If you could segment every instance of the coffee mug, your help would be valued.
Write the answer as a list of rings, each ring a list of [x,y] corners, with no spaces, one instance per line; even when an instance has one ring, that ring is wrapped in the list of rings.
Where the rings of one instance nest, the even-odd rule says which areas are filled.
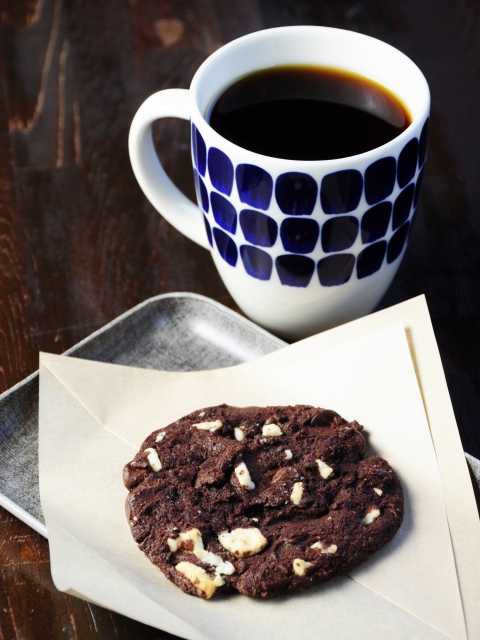
[[[367,314],[377,305],[395,275],[406,248],[422,182],[430,101],[429,89],[423,73],[407,56],[384,42],[355,32],[318,26],[297,26],[268,29],[240,37],[217,50],[200,65],[188,89],[166,89],[152,95],[141,105],[132,122],[129,137],[129,154],[136,179],[153,206],[178,230],[210,252],[227,289],[244,313],[266,328],[290,338],[302,337]],[[347,70],[372,79],[396,95],[407,106],[413,121],[401,134],[379,147],[354,156],[331,160],[299,161],[265,156],[245,149],[224,138],[208,124],[209,111],[223,91],[241,77],[260,69],[289,64],[318,65]],[[198,208],[173,184],[160,164],[152,140],[152,122],[163,117],[178,117],[191,121],[191,152]]]

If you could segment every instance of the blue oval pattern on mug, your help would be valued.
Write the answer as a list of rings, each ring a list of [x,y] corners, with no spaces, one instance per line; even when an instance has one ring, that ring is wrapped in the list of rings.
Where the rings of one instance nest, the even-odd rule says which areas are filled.
[[[273,264],[273,261],[270,255],[266,252],[256,247],[249,245],[242,245],[240,248],[240,255],[246,271],[248,274],[257,279],[264,280],[269,280],[271,276]]]
[[[354,210],[358,205],[362,194],[363,184],[363,178],[360,172],[352,169],[339,171],[326,175],[322,180],[320,194],[321,205],[326,214],[338,214],[347,213]]]
[[[418,203],[419,198],[422,184],[423,180],[424,170],[423,167],[418,174],[415,188],[414,203],[414,207],[416,207]]]
[[[205,176],[206,170],[206,146],[202,136],[194,124],[192,122],[191,129],[191,139],[192,151],[196,167],[199,172],[202,176]]]
[[[418,165],[420,169],[423,165],[426,157],[428,136],[429,118],[427,118],[423,126],[420,136],[419,140],[418,153]]]
[[[369,276],[378,271],[382,265],[386,250],[386,241],[381,241],[370,245],[361,251],[357,258],[357,275],[359,279]]]
[[[367,167],[365,174],[365,196],[368,204],[372,205],[388,197],[392,192],[395,185],[396,177],[396,162],[394,157],[385,157],[376,161]]]
[[[278,206],[284,214],[293,215],[311,215],[315,206],[317,198],[318,189],[316,181],[308,174],[296,172],[289,172],[280,175],[276,180],[275,189],[275,194]]]
[[[213,229],[213,234],[218,251],[221,257],[229,264],[234,267],[236,265],[238,257],[238,253],[236,245],[232,238],[215,226]]]
[[[383,238],[387,231],[390,221],[392,206],[392,204],[388,201],[377,204],[365,212],[362,218],[361,227],[362,243],[367,244]]]
[[[350,279],[355,263],[355,256],[347,253],[341,253],[329,256],[328,256],[320,260],[317,266],[318,275],[321,285],[329,287],[334,286],[339,286],[346,283]]]
[[[408,219],[410,212],[413,199],[415,186],[414,183],[410,183],[405,189],[403,189],[397,197],[393,206],[393,210],[392,229],[395,230],[400,226]]]
[[[219,191],[227,195],[230,195],[233,185],[234,173],[233,164],[225,153],[215,147],[211,147],[208,152],[208,169],[211,182],[214,187]]]
[[[195,188],[197,199],[201,206],[204,211],[208,213],[209,207],[208,193],[204,183],[198,172],[194,170],[194,178]]]
[[[413,138],[403,148],[399,156],[397,170],[397,181],[401,189],[408,184],[414,176],[416,171],[418,154],[418,142],[417,138]]]
[[[265,210],[269,207],[272,195],[273,185],[273,181],[269,173],[263,169],[255,165],[247,164],[239,164],[236,169],[236,180],[240,201],[254,208]]]
[[[278,232],[278,227],[276,222],[273,218],[255,210],[245,209],[240,212],[240,225],[246,240],[255,245],[266,247],[270,247],[274,245],[276,241]]]
[[[209,244],[216,247],[222,259],[232,266],[237,266],[239,254],[246,273],[256,279],[267,281],[272,275],[274,262],[281,284],[295,287],[308,287],[316,270],[320,285],[327,287],[341,286],[350,280],[355,267],[359,279],[374,275],[385,261],[389,264],[398,259],[407,243],[411,226],[410,213],[417,205],[423,174],[428,123],[427,118],[418,141],[415,137],[404,146],[397,161],[392,157],[381,158],[367,166],[364,177],[356,168],[339,171],[325,175],[319,186],[311,175],[300,172],[285,172],[274,181],[267,171],[253,164],[241,164],[236,167],[225,153],[214,146],[207,150],[204,140],[195,125],[191,125],[195,189],[199,204],[205,213],[212,209],[214,219],[219,226],[212,228],[207,217],[202,215]],[[235,236],[237,227],[237,210],[229,199],[235,180],[240,201],[251,207],[241,210],[238,219],[246,244],[237,247],[234,239],[224,231]],[[263,212],[269,208],[275,187],[276,204],[287,217],[279,225],[275,219]],[[360,223],[357,215],[345,215],[358,207],[364,190],[366,202],[372,206],[364,212]],[[274,258],[260,247],[270,248],[276,244],[279,235],[286,254]],[[328,217],[321,226],[312,216],[318,197],[323,211]],[[364,247],[357,257],[348,251],[356,242],[360,230]],[[324,256],[317,261],[306,255],[316,250],[320,236]],[[393,204],[387,200],[394,188],[396,180],[402,189]],[[209,194],[201,176],[207,173],[214,189]],[[392,219],[393,234],[388,242],[384,239]],[[416,184],[412,181],[419,166]]]
[[[210,225],[205,215],[204,214],[203,218],[206,232],[208,241],[211,247],[212,245],[213,247],[212,234],[212,233]]]
[[[322,225],[322,247],[325,253],[329,253],[343,251],[351,247],[354,243],[358,234],[359,222],[354,216],[341,216],[335,218],[329,219]]]
[[[282,243],[286,251],[303,254],[311,253],[317,244],[319,233],[319,224],[314,220],[310,219],[288,218],[281,223],[280,232]]]
[[[213,214],[216,222],[224,229],[235,235],[237,224],[237,216],[235,208],[229,201],[218,193],[212,191],[210,195],[210,200]]]
[[[405,245],[407,240],[410,223],[406,222],[394,233],[390,240],[388,245],[387,256],[387,261],[389,264],[398,258],[402,251]]]
[[[315,262],[310,258],[300,255],[291,254],[278,256],[275,261],[278,275],[282,284],[290,286],[301,287],[307,287],[311,280],[315,267]]]

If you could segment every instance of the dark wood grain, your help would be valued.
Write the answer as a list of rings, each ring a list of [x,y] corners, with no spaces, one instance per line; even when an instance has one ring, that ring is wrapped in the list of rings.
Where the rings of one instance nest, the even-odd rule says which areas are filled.
[[[480,182],[478,175],[480,72],[480,4],[474,0],[428,2],[385,0],[356,1],[200,0],[111,0],[99,2],[74,0],[3,0],[0,4],[0,391],[10,386],[36,368],[38,350],[60,352],[134,304],[154,294],[176,290],[190,290],[209,295],[234,308],[206,252],[184,239],[155,212],[138,189],[130,170],[126,144],[129,121],[146,95],[165,87],[187,87],[193,72],[205,57],[228,39],[263,27],[306,23],[345,27],[380,37],[405,51],[419,63],[431,84],[433,104],[429,166],[411,247],[382,305],[389,305],[419,293],[427,294],[465,449],[480,457],[480,389],[479,292],[480,270]],[[47,543],[15,518],[0,509],[0,640],[119,638],[165,638],[172,637],[56,591],[51,581]],[[156,145],[169,173],[186,193],[193,194],[188,154],[188,125],[171,120],[156,126]]]

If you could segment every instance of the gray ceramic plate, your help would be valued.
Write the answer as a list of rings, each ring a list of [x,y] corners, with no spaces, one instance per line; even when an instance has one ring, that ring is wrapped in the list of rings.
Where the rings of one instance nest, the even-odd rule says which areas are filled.
[[[234,312],[208,298],[188,293],[172,293],[151,298],[117,318],[70,349],[65,353],[78,357],[105,362],[171,371],[208,369],[230,366],[264,355],[282,347],[285,343]],[[35,373],[0,396],[0,504],[41,534],[47,536],[40,504],[38,480],[38,373]],[[480,462],[470,457],[471,466],[480,482]]]

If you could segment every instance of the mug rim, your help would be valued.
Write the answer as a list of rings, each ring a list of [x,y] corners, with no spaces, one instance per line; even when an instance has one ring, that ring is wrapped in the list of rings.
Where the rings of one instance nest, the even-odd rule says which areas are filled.
[[[430,93],[429,86],[424,74],[415,62],[399,49],[380,39],[363,33],[341,28],[316,25],[292,25],[258,30],[241,36],[230,41],[218,48],[203,61],[196,71],[190,84],[189,90],[192,100],[192,114],[191,121],[196,125],[197,118],[202,121],[203,128],[211,138],[218,140],[217,145],[224,148],[229,146],[233,152],[251,155],[258,163],[275,162],[286,167],[294,164],[301,168],[315,167],[319,168],[334,164],[347,165],[361,162],[379,154],[389,155],[388,150],[404,142],[408,142],[413,131],[430,116]],[[256,40],[263,37],[277,33],[283,33],[287,31],[313,31],[334,32],[372,41],[377,45],[391,49],[408,63],[417,74],[424,92],[423,105],[406,129],[387,142],[361,153],[332,159],[307,160],[282,158],[261,154],[241,146],[229,140],[216,131],[210,124],[198,106],[198,90],[201,82],[210,65],[243,42]],[[366,78],[371,79],[367,74],[363,74]],[[264,68],[259,66],[258,70]]]

